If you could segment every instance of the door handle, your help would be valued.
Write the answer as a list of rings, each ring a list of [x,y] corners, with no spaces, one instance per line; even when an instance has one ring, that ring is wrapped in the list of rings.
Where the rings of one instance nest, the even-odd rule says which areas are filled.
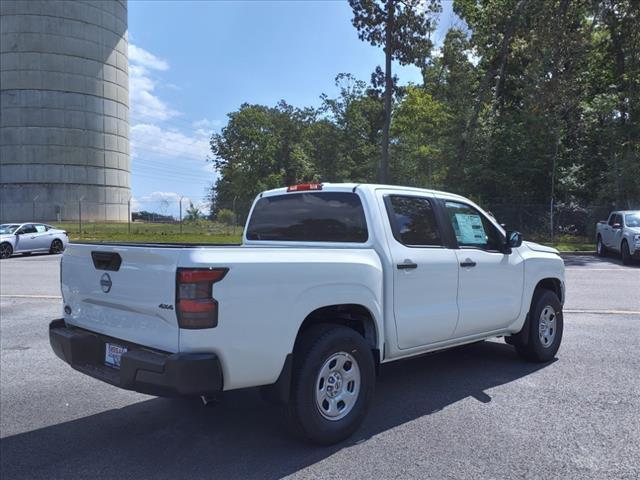
[[[417,264],[412,262],[412,261],[408,259],[404,261],[404,263],[397,264],[397,268],[400,270],[416,269],[418,266]]]
[[[466,259],[460,263],[460,266],[464,268],[469,268],[474,267],[478,264],[472,260],[468,258]]]

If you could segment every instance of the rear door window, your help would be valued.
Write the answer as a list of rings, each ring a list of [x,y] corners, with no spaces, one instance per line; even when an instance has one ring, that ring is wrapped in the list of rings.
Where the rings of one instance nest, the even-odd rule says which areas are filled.
[[[416,247],[425,246],[442,246],[441,236],[437,225],[433,208],[429,199],[424,197],[393,195],[389,195],[386,199],[387,212],[391,223],[393,234],[397,241],[407,246],[412,246]]]
[[[258,200],[251,215],[246,234],[248,240],[288,241],[311,242],[365,243],[368,238],[367,226],[363,207],[359,196],[351,192],[310,192],[306,193],[293,193],[276,196],[264,197]]]

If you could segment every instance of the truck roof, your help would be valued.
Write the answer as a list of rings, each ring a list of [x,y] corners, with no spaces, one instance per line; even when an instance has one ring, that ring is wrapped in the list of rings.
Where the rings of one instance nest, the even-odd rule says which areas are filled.
[[[322,186],[322,190],[309,190],[312,191],[354,191],[358,189],[376,190],[381,189],[391,189],[401,191],[420,193],[425,193],[440,196],[445,196],[453,199],[468,200],[459,195],[441,191],[414,187],[410,187],[394,185],[377,184],[355,183],[340,183],[320,182]],[[269,196],[290,193],[294,193],[288,191],[288,186],[280,188],[269,190],[262,193],[261,196]]]

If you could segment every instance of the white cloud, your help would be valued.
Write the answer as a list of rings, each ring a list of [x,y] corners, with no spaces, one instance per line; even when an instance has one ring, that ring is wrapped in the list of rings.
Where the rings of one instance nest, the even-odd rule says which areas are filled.
[[[167,70],[169,67],[168,63],[156,57],[145,50],[130,44],[129,48],[130,56],[129,80],[131,111],[131,116],[134,121],[138,120],[149,121],[165,121],[181,114],[170,107],[156,95],[155,90],[157,82],[153,76],[151,70]],[[133,55],[132,56],[132,52],[137,52]]]
[[[139,156],[138,149],[147,152],[155,153],[160,156],[179,159],[179,158],[199,161],[204,162],[209,153],[209,135],[205,130],[195,132],[194,135],[190,136],[176,130],[169,129],[165,129],[157,125],[144,123],[140,123],[131,127],[131,146],[135,156]]]
[[[129,59],[131,62],[144,67],[156,70],[165,71],[169,69],[169,65],[167,61],[156,56],[144,49],[130,43],[128,49]]]

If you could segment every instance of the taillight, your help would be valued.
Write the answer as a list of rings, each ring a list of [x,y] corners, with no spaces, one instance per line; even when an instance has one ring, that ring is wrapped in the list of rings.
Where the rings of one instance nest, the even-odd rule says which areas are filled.
[[[304,184],[293,185],[288,187],[287,188],[287,192],[305,191],[322,190],[323,185],[320,183],[306,183]]]
[[[179,327],[186,329],[200,329],[217,327],[218,322],[218,302],[213,296],[213,284],[223,279],[227,272],[228,268],[178,268],[177,273],[176,298],[176,308]]]

